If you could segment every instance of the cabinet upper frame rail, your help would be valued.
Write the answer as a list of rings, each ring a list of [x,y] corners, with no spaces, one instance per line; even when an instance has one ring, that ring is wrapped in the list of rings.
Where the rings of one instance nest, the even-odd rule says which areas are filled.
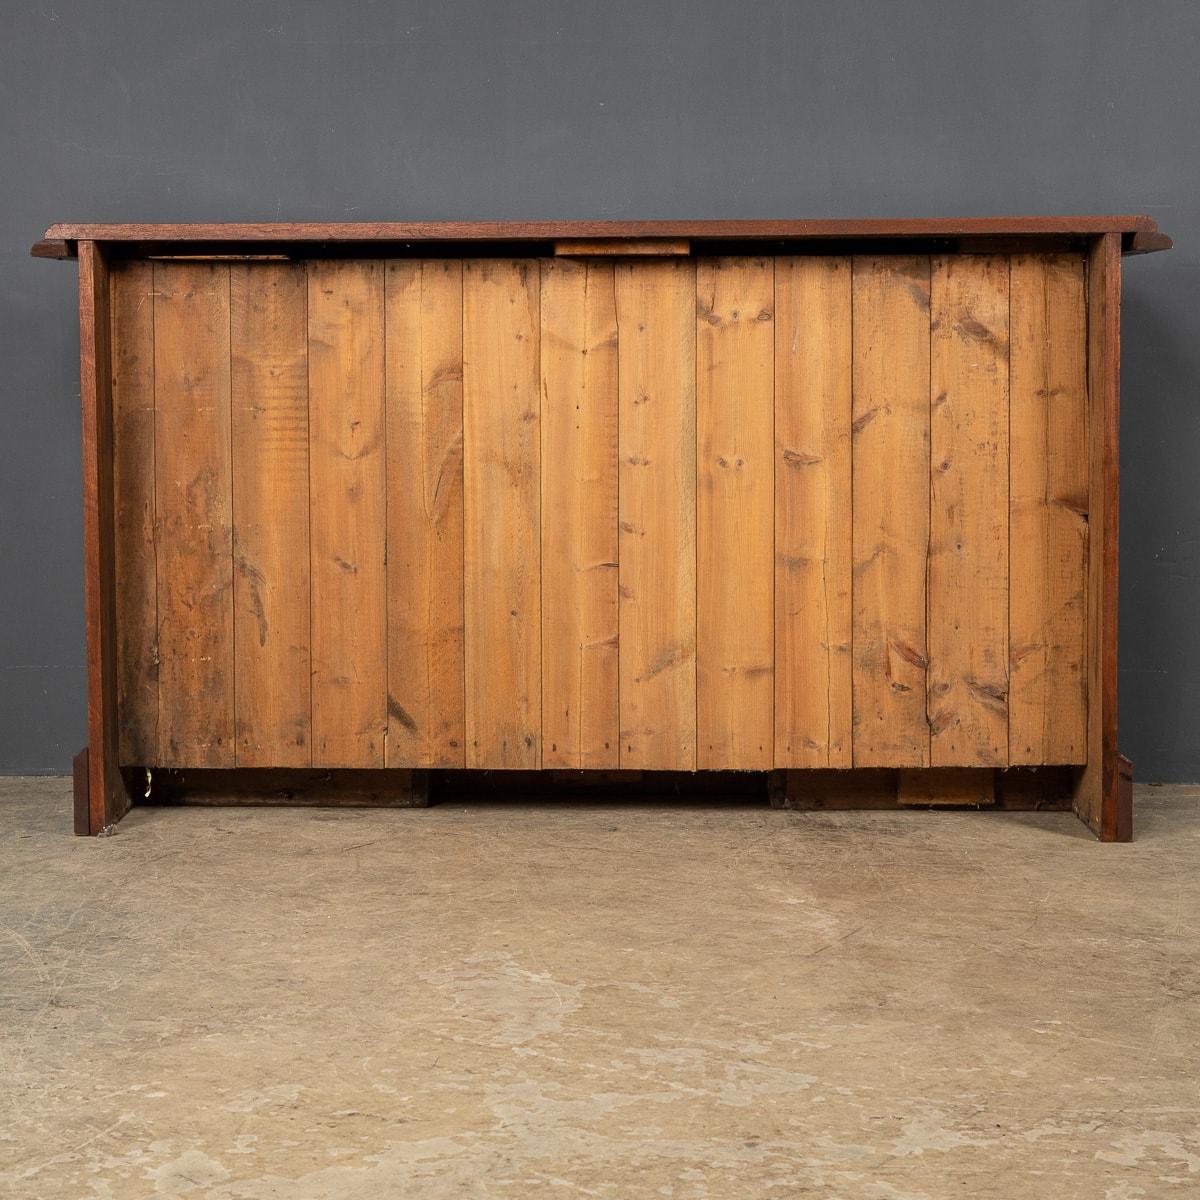
[[[583,240],[618,243],[624,240],[690,239],[693,253],[712,253],[716,244],[734,242],[783,242],[800,254],[811,249],[806,243],[947,240],[956,244],[946,249],[994,249],[995,239],[1068,239],[1120,233],[1125,255],[1170,249],[1172,239],[1159,232],[1155,219],[1145,215],[1091,215],[957,218],[645,221],[309,222],[207,223],[62,223],[51,225],[30,250],[33,257],[75,258],[79,241],[129,245],[146,254],[235,253],[244,244],[254,243],[254,250],[242,249],[244,255],[304,243],[356,246],[368,254],[372,243],[420,243],[422,254],[439,253],[477,253],[503,243],[505,254],[514,254],[514,243],[526,243],[534,256],[552,253],[555,240]]]

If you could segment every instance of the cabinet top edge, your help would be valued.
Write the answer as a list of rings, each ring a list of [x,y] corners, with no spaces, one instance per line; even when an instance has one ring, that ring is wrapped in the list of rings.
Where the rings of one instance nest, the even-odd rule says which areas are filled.
[[[147,243],[176,247],[189,243],[398,243],[551,242],[558,239],[688,238],[697,241],[782,240],[800,242],[823,239],[992,238],[1121,234],[1124,253],[1146,253],[1170,248],[1172,240],[1159,232],[1156,221],[1147,215],[1089,215],[1081,216],[972,217],[946,218],[650,221],[500,221],[177,223],[59,223],[50,226],[30,251],[35,257],[74,258],[78,242]]]

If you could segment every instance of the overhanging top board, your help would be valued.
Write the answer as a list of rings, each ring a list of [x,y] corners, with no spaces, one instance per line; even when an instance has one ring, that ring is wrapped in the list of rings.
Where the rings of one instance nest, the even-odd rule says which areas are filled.
[[[616,242],[627,239],[691,239],[693,252],[704,252],[705,244],[738,241],[802,242],[917,240],[1057,239],[1120,233],[1124,253],[1142,253],[1171,248],[1171,239],[1159,232],[1155,221],[1146,215],[1097,215],[1085,216],[977,217],[972,218],[760,220],[708,221],[359,222],[306,223],[63,223],[52,225],[30,251],[35,257],[72,258],[80,241],[134,245],[153,253],[185,254],[190,247],[202,246],[208,251],[245,245],[242,253],[254,253],[249,244],[259,248],[308,243],[324,244],[417,243],[461,244],[459,251],[483,243],[552,243],[560,238]]]

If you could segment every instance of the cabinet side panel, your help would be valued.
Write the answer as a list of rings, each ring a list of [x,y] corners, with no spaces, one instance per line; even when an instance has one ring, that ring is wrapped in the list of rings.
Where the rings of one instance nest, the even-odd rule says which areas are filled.
[[[853,261],[853,638],[854,766],[929,766],[929,731],[926,714],[926,576],[930,497],[929,448],[930,412],[930,367],[929,260],[922,256],[855,257]]]
[[[1009,754],[1012,764],[1076,764],[1086,761],[1086,595],[1088,496],[1085,281],[1083,258],[1078,255],[1018,255],[1011,263],[1010,644]]]
[[[377,767],[385,765],[386,697],[386,618],[385,563],[386,513],[384,400],[384,269],[382,261],[321,261],[308,264],[308,302],[310,425],[310,490],[313,766],[325,767]]]
[[[303,264],[232,264],[231,269],[231,344],[232,374],[236,756],[238,766],[311,766],[311,724],[307,280]]]
[[[154,356],[153,263],[132,260],[115,264],[110,273],[112,337],[112,389],[114,445],[115,561],[117,619],[117,688],[119,759],[122,764],[155,764],[157,752],[158,695],[157,608],[155,551]]]
[[[563,260],[541,263],[542,480],[542,624],[543,766],[560,768],[609,769],[618,767],[617,341],[613,263]]]
[[[619,580],[621,768],[628,769],[694,770],[696,765],[696,303],[694,262],[665,261],[616,265],[619,356]]]
[[[701,769],[766,770],[773,761],[774,643],[773,514],[774,456],[774,261],[770,258],[701,259],[697,264],[696,327],[697,525],[697,765]]]
[[[928,583],[928,706],[933,766],[1004,766],[1008,762],[1009,264],[1005,256],[952,255],[933,258],[931,276],[931,493]]]
[[[229,308],[230,267],[223,263],[154,263],[155,492],[159,634],[159,677],[158,764],[167,766],[230,767],[234,765],[234,641],[232,570],[232,503]]]
[[[846,257],[780,257],[775,267],[775,763],[775,767],[850,767],[852,763],[852,604],[851,419],[852,397],[851,264]]]
[[[539,273],[536,260],[468,260],[464,265],[463,391],[464,423],[466,724],[468,768],[538,768],[541,761],[541,673]]]
[[[387,313],[388,726],[386,759],[390,767],[444,768],[465,766],[465,717],[463,629],[463,534],[462,265],[458,260],[392,260],[386,267]]]

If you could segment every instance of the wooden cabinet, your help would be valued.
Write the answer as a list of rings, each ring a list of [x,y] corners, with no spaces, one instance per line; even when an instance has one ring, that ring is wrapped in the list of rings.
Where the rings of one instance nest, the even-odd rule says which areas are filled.
[[[79,769],[82,832],[117,820],[146,773],[194,782],[213,772],[245,792],[263,775],[372,770],[402,790],[422,787],[428,771],[763,772],[781,803],[1072,805],[1105,839],[1131,835],[1116,741],[1117,352],[1121,254],[1169,246],[1146,217],[968,221],[379,226],[54,226],[34,253],[80,258],[91,739]]]

